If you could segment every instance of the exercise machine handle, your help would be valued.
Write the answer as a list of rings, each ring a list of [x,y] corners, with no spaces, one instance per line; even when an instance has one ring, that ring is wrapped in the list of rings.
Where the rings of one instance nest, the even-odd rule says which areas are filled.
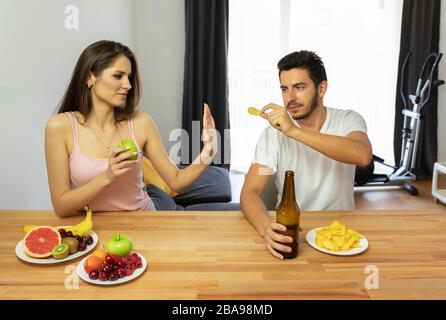
[[[404,105],[404,109],[407,109],[407,105],[406,96],[404,92],[404,86],[406,70],[406,66],[410,57],[411,53],[410,50],[406,55],[406,56],[403,63],[401,73],[400,90],[400,94]]]
[[[440,54],[431,54],[427,59],[424,65],[423,64],[423,69],[422,73],[424,73],[424,70],[425,66],[429,60],[433,57],[435,57],[435,59],[430,71],[429,76],[425,84],[422,89],[420,97],[421,97],[421,103],[420,101],[421,107],[430,99],[432,85],[434,81],[433,78],[434,73],[441,59],[443,54],[439,53]],[[424,95],[426,90],[427,90],[427,95],[424,99]]]

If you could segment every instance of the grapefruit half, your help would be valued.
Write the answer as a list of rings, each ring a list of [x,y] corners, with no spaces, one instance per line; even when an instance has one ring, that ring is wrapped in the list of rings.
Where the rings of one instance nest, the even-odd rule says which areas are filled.
[[[35,258],[44,258],[48,257],[52,255],[52,249],[57,246],[61,243],[61,236],[59,232],[55,228],[48,226],[38,226],[29,231],[25,236],[23,240],[23,244],[24,250],[28,256]]]

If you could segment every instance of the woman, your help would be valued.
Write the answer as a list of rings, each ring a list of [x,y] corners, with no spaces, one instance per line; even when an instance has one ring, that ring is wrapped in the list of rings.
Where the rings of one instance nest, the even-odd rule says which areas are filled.
[[[203,127],[203,136],[204,148],[193,164],[182,170],[178,169],[170,160],[163,146],[156,125],[150,116],[136,110],[141,91],[139,73],[134,55],[125,45],[111,41],[99,41],[86,48],[79,58],[57,113],[48,120],[45,130],[45,155],[52,203],[57,216],[64,217],[75,215],[88,204],[93,211],[126,211],[157,210],[144,188],[141,165],[143,153],[148,157],[159,174],[174,191],[181,192],[191,184],[201,175],[216,152],[210,133],[214,132],[215,124],[208,106],[204,106]],[[137,145],[137,160],[129,160],[136,155],[127,148],[116,146],[124,139],[131,139]]]

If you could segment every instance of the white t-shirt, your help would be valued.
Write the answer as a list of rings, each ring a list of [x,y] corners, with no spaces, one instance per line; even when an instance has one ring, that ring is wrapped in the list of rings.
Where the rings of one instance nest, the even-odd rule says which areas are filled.
[[[354,209],[354,197],[353,193],[355,169],[354,165],[346,164],[336,161],[294,139],[288,138],[272,126],[268,126],[262,133],[257,143],[253,163],[261,164],[269,167],[276,172],[275,184],[278,191],[277,205],[280,201],[282,193],[285,171],[290,170],[294,171],[294,176],[296,199],[300,209],[304,211],[327,210],[349,210]],[[361,115],[351,110],[342,110],[326,107],[327,117],[319,133],[341,136],[345,136],[351,132],[356,131],[367,132],[366,124]],[[299,126],[297,122],[293,120],[295,124]]]

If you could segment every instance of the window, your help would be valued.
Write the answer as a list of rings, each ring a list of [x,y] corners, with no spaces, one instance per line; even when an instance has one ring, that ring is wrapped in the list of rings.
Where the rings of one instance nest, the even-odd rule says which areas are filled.
[[[351,109],[360,113],[366,120],[374,154],[384,158],[389,163],[393,163],[393,144],[394,110],[396,89],[402,7],[403,0],[369,0],[365,1],[345,0],[334,1],[322,0],[238,0],[230,2],[229,24],[229,95],[231,130],[231,169],[246,172],[251,163],[257,140],[261,132],[268,124],[264,119],[247,114],[247,107],[252,106],[260,108],[271,102],[283,105],[279,85],[277,62],[288,53],[305,49],[315,51],[323,60],[326,68],[328,80],[328,90],[323,102],[327,106],[343,109]]]

